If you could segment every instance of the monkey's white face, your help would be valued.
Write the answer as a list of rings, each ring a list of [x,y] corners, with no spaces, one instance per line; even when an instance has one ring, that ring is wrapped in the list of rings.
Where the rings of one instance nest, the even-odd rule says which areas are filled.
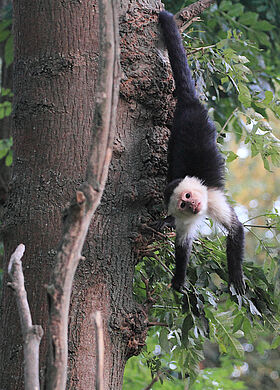
[[[194,177],[190,177],[186,176],[175,189],[172,194],[170,198],[168,212],[176,218],[188,219],[192,220],[194,216],[202,216],[206,214],[207,210],[208,196],[207,191],[207,187],[202,184],[200,180]]]

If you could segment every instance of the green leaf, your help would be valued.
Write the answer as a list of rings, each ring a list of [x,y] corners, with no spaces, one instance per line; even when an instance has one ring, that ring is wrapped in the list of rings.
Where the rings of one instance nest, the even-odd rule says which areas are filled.
[[[241,329],[242,327],[244,316],[241,314],[237,315],[234,319],[233,328],[233,333],[234,333]]]
[[[186,348],[188,345],[188,334],[190,330],[193,326],[193,320],[191,314],[188,314],[185,318],[182,325],[182,343]]]
[[[12,24],[12,19],[5,19],[7,20],[3,20],[0,24],[0,30],[1,32],[6,29],[6,28]]]
[[[271,157],[271,161],[274,166],[276,167],[280,167],[280,151],[277,150],[273,153],[272,153],[270,157]]]
[[[228,41],[228,39],[225,39],[221,40],[221,41],[217,43],[217,47],[218,49],[222,49],[223,47],[227,45]]]
[[[232,2],[228,0],[223,0],[220,5],[219,8],[220,10],[225,11],[229,10],[232,6]]]
[[[253,343],[255,338],[253,333],[252,330],[252,324],[249,320],[248,318],[244,317],[243,325],[243,329],[245,336],[246,337]]]
[[[5,162],[6,166],[10,166],[12,165],[13,157],[12,151],[11,149],[6,157]]]
[[[268,105],[273,99],[273,92],[268,90],[266,91],[265,92],[265,98],[262,102],[263,104]]]
[[[221,83],[223,84],[230,81],[229,80],[229,79],[227,75],[226,77],[224,77],[221,79]]]
[[[248,26],[255,25],[257,22],[259,15],[257,13],[253,12],[245,12],[239,19],[239,21],[240,23]]]
[[[264,31],[270,31],[275,28],[275,26],[271,24],[266,20],[261,20],[263,21],[259,21],[254,27],[255,30]]]
[[[4,105],[5,109],[5,116],[7,117],[11,114],[12,110],[12,104],[9,102],[5,102],[6,104]]]
[[[259,149],[256,143],[254,142],[252,143],[251,144],[251,156],[254,157],[259,153]]]
[[[9,151],[9,148],[5,148],[4,150],[4,148],[0,150],[0,159],[1,159],[6,156],[6,155]]]
[[[216,315],[215,315],[207,308],[205,308],[205,313],[207,317],[211,322],[214,327],[213,331],[215,339],[219,344],[219,348],[224,352],[229,352],[233,353],[236,357],[241,358],[244,356],[244,350],[240,342],[233,336],[231,331],[226,327],[226,323],[224,323],[225,317],[221,317],[221,319]]]
[[[159,339],[159,343],[161,347],[166,353],[170,353],[170,347],[168,339],[169,332],[167,328],[163,328],[160,333]]]
[[[238,159],[238,155],[231,151],[229,151],[227,155],[227,159],[226,160],[227,162],[231,162],[235,160],[237,157]]]
[[[267,171],[271,171],[270,168],[269,163],[266,157],[262,155],[262,159],[263,161],[264,167]]]
[[[239,89],[239,93],[238,100],[246,107],[250,107],[251,105],[251,95],[249,90],[248,87],[243,84],[240,84],[238,85]]]
[[[235,4],[230,8],[228,13],[229,15],[235,17],[233,16],[237,17],[241,15],[242,15],[242,14],[244,10],[244,6],[242,4],[238,3],[236,4]]]
[[[255,35],[258,41],[262,44],[266,46],[270,47],[271,45],[268,35],[266,33],[262,31],[257,31],[259,32]]]
[[[271,347],[271,349],[275,349],[279,347],[280,343],[280,336],[276,336],[272,342]]]
[[[6,40],[11,33],[9,30],[3,30],[5,31],[1,31],[0,34],[0,42],[2,42]]]

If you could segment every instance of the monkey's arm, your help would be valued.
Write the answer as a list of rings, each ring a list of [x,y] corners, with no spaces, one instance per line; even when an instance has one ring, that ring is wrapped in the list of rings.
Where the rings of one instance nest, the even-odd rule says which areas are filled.
[[[221,190],[213,189],[208,189],[208,214],[228,230],[227,243],[227,257],[229,280],[229,285],[232,283],[237,293],[241,295],[245,293],[246,286],[243,278],[242,263],[244,256],[244,244],[245,240],[244,233],[244,228],[233,209],[228,203],[224,194]]]
[[[192,242],[193,240],[191,236],[186,236],[182,242],[178,236],[177,235],[175,243],[175,257],[176,265],[175,274],[172,280],[172,285],[174,289],[180,292],[181,292],[185,282],[186,272],[192,247]]]
[[[242,266],[242,262],[244,257],[244,240],[245,242],[244,233],[244,228],[242,224],[238,219],[235,213],[233,211],[232,224],[227,237],[227,260],[228,264],[229,284],[233,284],[234,287],[237,293],[241,295],[245,293],[246,287],[243,276]]]

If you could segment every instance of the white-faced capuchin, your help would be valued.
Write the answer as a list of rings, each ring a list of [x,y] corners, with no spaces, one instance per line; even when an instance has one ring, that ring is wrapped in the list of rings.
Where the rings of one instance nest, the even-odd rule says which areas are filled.
[[[197,96],[194,83],[187,61],[186,55],[178,29],[172,14],[162,10],[159,15],[159,20],[168,52],[176,87],[175,93],[177,101],[168,148],[168,184],[165,191],[165,199],[168,209],[168,217],[160,224],[161,228],[165,226],[175,226],[176,230],[175,255],[176,261],[176,269],[172,284],[176,290],[181,291],[184,286],[187,266],[197,226],[207,215],[215,220],[226,228],[228,232],[227,241],[227,255],[229,283],[233,285],[238,294],[244,294],[245,290],[242,268],[242,263],[244,255],[244,229],[233,209],[228,203],[224,193],[224,159],[217,147],[215,125],[209,117],[207,109],[200,102]]]

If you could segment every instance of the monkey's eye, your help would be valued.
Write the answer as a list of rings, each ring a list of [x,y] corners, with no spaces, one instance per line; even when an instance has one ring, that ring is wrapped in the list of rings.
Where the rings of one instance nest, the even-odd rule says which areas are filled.
[[[190,193],[186,193],[185,196],[185,198],[188,198],[186,199],[190,198],[191,194],[190,196]]]

